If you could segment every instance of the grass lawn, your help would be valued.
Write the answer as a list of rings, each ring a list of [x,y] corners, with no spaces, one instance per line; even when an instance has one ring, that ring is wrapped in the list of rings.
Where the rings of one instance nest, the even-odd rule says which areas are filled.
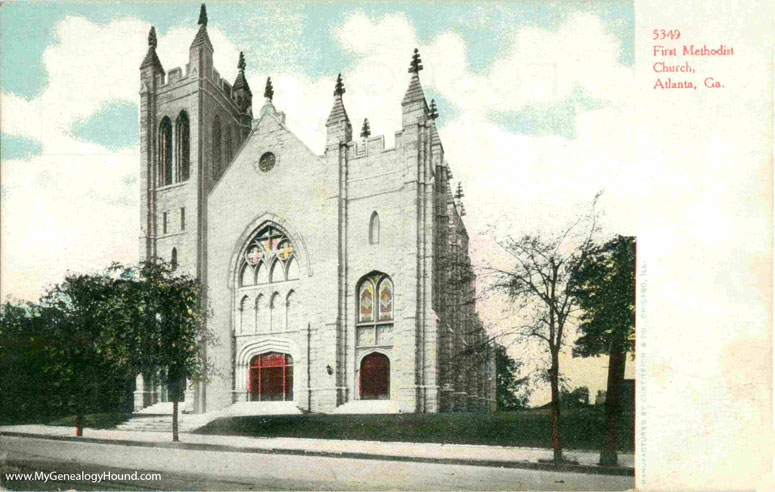
[[[126,413],[97,413],[95,414],[88,414],[83,417],[82,427],[86,428],[101,429],[107,429],[112,428],[130,418],[132,414]],[[46,425],[55,426],[75,427],[75,416],[68,416],[47,423]]]
[[[249,416],[218,419],[198,430],[198,434],[240,435],[258,437],[288,437],[305,438],[470,444],[476,444],[551,448],[551,421],[548,412],[526,411],[517,412],[500,412],[495,414],[469,413],[372,415],[324,415],[316,414],[289,416]],[[561,433],[564,449],[599,450],[605,428],[603,408],[592,408],[565,410],[561,424]],[[619,451],[630,452],[634,451],[634,416],[632,412],[622,419],[620,430]]]

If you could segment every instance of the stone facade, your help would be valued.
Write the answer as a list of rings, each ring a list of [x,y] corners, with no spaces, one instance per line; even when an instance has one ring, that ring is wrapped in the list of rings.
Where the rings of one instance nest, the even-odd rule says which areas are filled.
[[[191,46],[188,66],[165,73],[155,53],[155,34],[141,68],[140,108],[142,199],[141,257],[175,261],[179,270],[197,276],[204,285],[213,316],[208,322],[219,342],[207,349],[207,356],[217,367],[209,382],[192,387],[186,394],[186,410],[204,412],[255,399],[281,384],[275,375],[282,374],[282,397],[306,412],[329,412],[368,397],[372,382],[360,377],[386,371],[387,389],[374,389],[403,413],[494,409],[494,357],[475,307],[475,279],[468,254],[468,238],[461,215],[462,205],[451,192],[452,174],[434,123],[436,112],[425,100],[416,63],[405,98],[401,101],[402,127],[395,135],[395,147],[386,149],[383,136],[354,138],[343,100],[344,85],[337,80],[324,153],[318,156],[286,127],[284,114],[274,107],[269,83],[258,118],[252,119],[252,95],[244,77],[244,59],[240,58],[240,72],[233,86],[221,79],[213,65],[204,6],[199,31]],[[257,368],[261,354],[285,354],[292,363],[286,372]],[[137,386],[136,407],[154,402],[153,389]],[[190,123],[189,138],[180,122],[183,112]],[[386,355],[387,367],[370,354]],[[371,315],[362,310],[373,302]],[[170,138],[165,121],[173,123]]]

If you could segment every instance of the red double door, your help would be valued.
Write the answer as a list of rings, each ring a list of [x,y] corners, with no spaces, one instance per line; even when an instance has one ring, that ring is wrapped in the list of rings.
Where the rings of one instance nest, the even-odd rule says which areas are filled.
[[[256,356],[251,360],[249,378],[249,392],[251,401],[286,401],[293,400],[293,361],[291,355],[276,353],[269,353]]]
[[[388,357],[379,353],[373,353],[364,357],[361,362],[359,377],[360,399],[389,399],[389,391],[390,365]]]

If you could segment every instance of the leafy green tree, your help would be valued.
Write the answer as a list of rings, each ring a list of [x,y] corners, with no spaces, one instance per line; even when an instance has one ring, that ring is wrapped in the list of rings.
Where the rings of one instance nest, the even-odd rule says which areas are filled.
[[[574,273],[573,294],[583,311],[579,328],[581,334],[572,350],[575,356],[586,357],[609,356],[609,364],[606,401],[605,405],[607,426],[601,450],[600,465],[614,465],[618,462],[616,450],[622,403],[620,398],[625,369],[626,353],[634,353],[635,329],[635,277],[636,243],[634,237],[619,236],[591,250],[586,262]]]
[[[46,346],[47,372],[53,386],[52,394],[58,396],[64,408],[76,415],[76,434],[81,437],[83,430],[83,417],[88,410],[100,407],[99,403],[108,388],[122,387],[128,376],[117,364],[107,358],[104,350],[107,342],[104,335],[111,320],[105,313],[105,306],[111,302],[113,297],[113,279],[106,273],[68,274],[62,283],[55,285],[44,294],[37,309],[37,321],[45,330],[51,342]]]
[[[204,303],[199,282],[191,276],[176,274],[168,263],[158,262],[143,262],[139,268],[135,282],[128,281],[124,287],[126,297],[133,305],[126,311],[131,333],[125,348],[127,352],[126,359],[131,361],[136,370],[146,374],[158,373],[168,388],[173,404],[173,441],[179,441],[178,424],[178,409],[180,399],[185,389],[183,382],[204,380],[211,369],[204,355],[204,348],[215,339],[206,327],[207,309]]]
[[[520,371],[522,365],[522,361],[517,361],[509,355],[505,346],[495,343],[495,350],[496,382],[496,409],[504,411],[526,409],[530,395],[530,388],[528,384],[529,377],[518,378],[517,376]]]
[[[61,412],[56,398],[42,396],[52,394],[51,381],[48,371],[48,362],[47,347],[52,343],[38,318],[37,308],[34,304],[15,301],[9,301],[0,306],[0,373],[8,377],[0,377],[0,421],[9,423],[35,421],[56,416]]]
[[[561,392],[561,400],[566,408],[574,408],[583,407],[589,405],[589,401],[590,397],[589,390],[586,386],[581,386],[571,391],[564,389]]]

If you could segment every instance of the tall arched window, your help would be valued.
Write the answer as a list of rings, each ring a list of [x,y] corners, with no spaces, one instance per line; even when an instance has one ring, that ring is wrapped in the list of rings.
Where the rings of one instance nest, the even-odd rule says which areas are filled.
[[[213,176],[215,180],[220,176],[222,169],[222,150],[221,125],[219,116],[217,114],[213,121],[212,138]]]
[[[225,130],[225,163],[227,164],[231,162],[233,155],[232,129],[230,124]]]
[[[380,239],[380,221],[378,213],[374,211],[371,216],[369,227],[369,244],[375,244],[379,243]]]
[[[270,274],[270,282],[280,282],[286,279],[284,277],[283,267],[279,259],[273,263]]]
[[[253,285],[253,272],[251,268],[247,265],[243,265],[242,270],[240,277],[240,286],[242,287],[249,286]]]
[[[177,118],[176,123],[177,151],[177,181],[187,181],[190,176],[190,125],[188,116],[185,111],[181,111]]]
[[[165,116],[161,121],[159,131],[159,184],[162,186],[172,184],[173,180],[172,143],[172,126],[169,118]]]
[[[356,342],[358,347],[393,346],[394,301],[393,284],[389,276],[379,272],[375,272],[362,278],[358,285],[358,306]]]
[[[286,297],[285,310],[285,330],[292,330],[297,328],[296,323],[295,315],[296,315],[295,295],[295,291],[290,291]]]
[[[176,270],[178,266],[178,260],[177,249],[173,247],[171,254],[171,258],[170,263],[172,271]]]
[[[247,327],[248,319],[248,309],[249,299],[247,295],[246,295],[241,298],[239,309],[240,318],[239,329],[239,335],[245,332]]]
[[[270,330],[272,332],[277,332],[282,331],[282,324],[284,316],[282,312],[283,308],[279,292],[278,294],[276,291],[272,296],[270,302],[270,321],[271,325]]]
[[[266,314],[265,310],[264,301],[264,296],[261,294],[259,294],[256,299],[255,304],[255,325],[254,325],[256,333],[266,330],[265,320],[264,319]]]

